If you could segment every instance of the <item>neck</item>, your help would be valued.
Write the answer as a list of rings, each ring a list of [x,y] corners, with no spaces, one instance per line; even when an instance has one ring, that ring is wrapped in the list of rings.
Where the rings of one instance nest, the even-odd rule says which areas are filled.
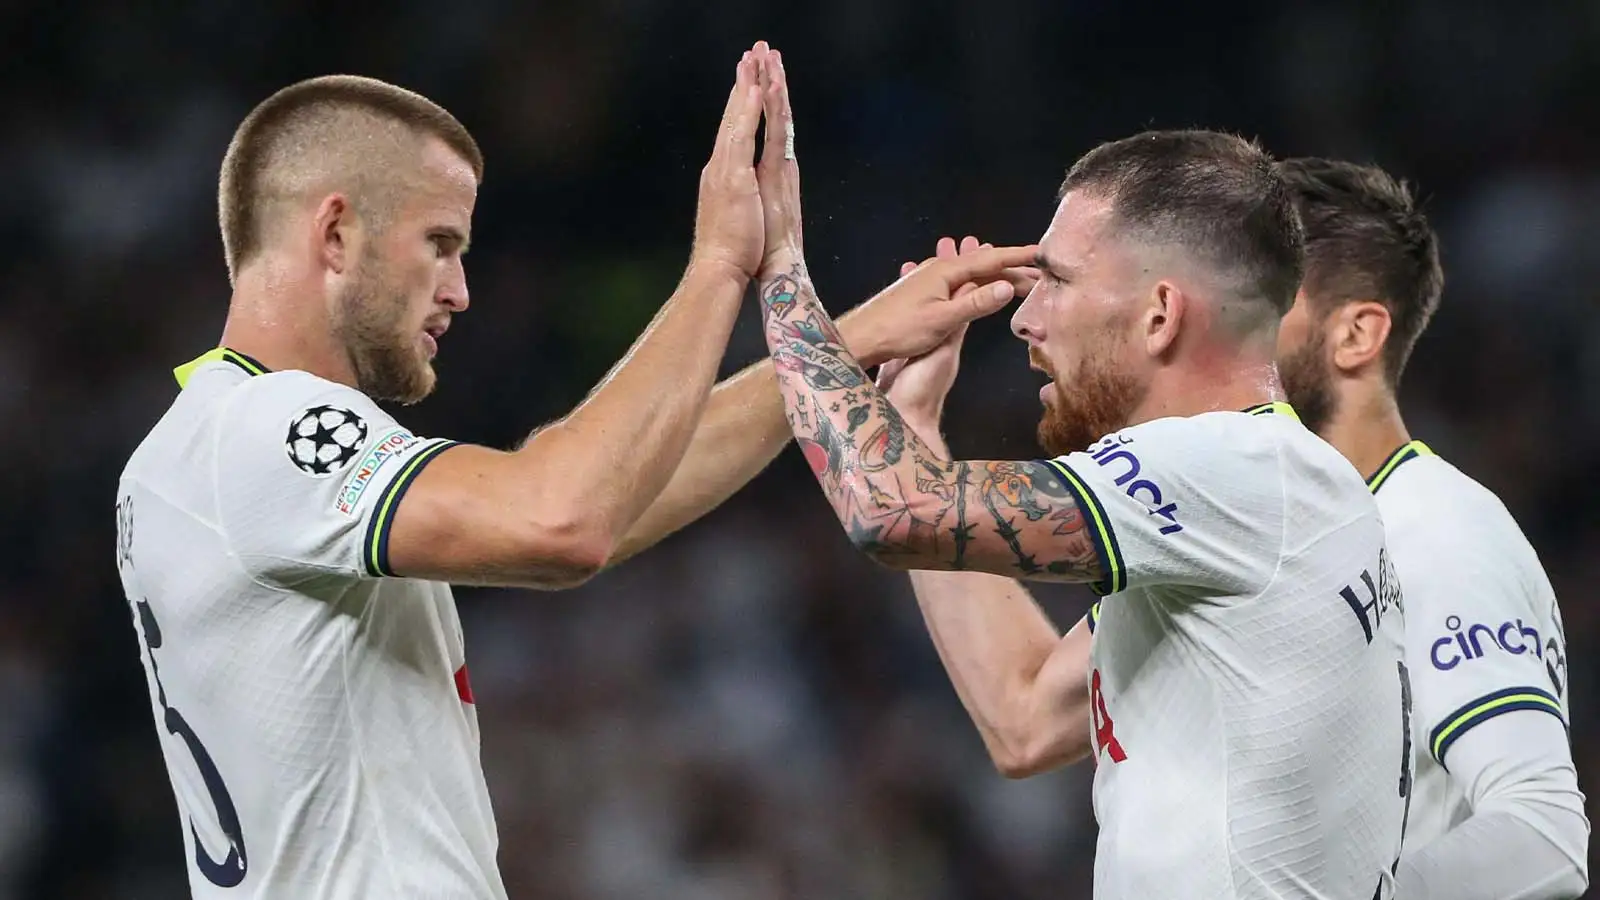
[[[1371,476],[1395,450],[1411,440],[1393,394],[1379,379],[1356,379],[1340,387],[1334,412],[1319,434],[1349,460],[1365,478]]]
[[[252,357],[273,371],[301,370],[344,385],[355,386],[355,374],[349,358],[335,338],[329,322],[329,312],[316,286],[265,259],[238,273],[220,344]]]
[[[1235,353],[1199,364],[1164,368],[1157,373],[1144,400],[1131,417],[1131,424],[1172,416],[1192,416],[1214,411],[1235,411],[1285,399],[1271,350],[1250,347],[1245,353]]]

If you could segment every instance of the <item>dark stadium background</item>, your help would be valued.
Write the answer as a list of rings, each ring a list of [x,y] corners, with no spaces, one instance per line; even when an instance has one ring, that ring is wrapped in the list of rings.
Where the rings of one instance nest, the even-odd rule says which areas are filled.
[[[0,203],[0,442],[0,899],[142,900],[186,896],[180,833],[113,555],[113,485],[125,458],[176,390],[168,370],[214,344],[229,297],[214,214],[214,175],[232,127],[256,101],[293,79],[340,70],[383,77],[430,94],[474,129],[489,158],[468,268],[474,304],[443,343],[441,391],[401,417],[421,432],[504,445],[569,408],[622,352],[674,285],[688,247],[696,182],[740,51],[763,36],[784,50],[797,108],[810,260],[826,303],[837,313],[872,293],[944,233],[1023,243],[1042,233],[1064,167],[1093,144],[1151,126],[1211,125],[1260,137],[1274,152],[1372,159],[1419,183],[1442,235],[1448,283],[1443,309],[1420,346],[1403,392],[1414,433],[1500,494],[1540,550],[1563,604],[1572,661],[1573,733],[1583,786],[1600,778],[1594,586],[1600,579],[1600,252],[1600,8],[1591,3],[1394,0],[1356,3],[834,0],[784,5],[725,0],[594,0],[581,4],[402,0],[357,12],[326,3],[221,0],[197,4],[0,3],[3,199]],[[1085,768],[1018,783],[993,773],[932,652],[904,580],[854,555],[793,451],[730,505],[661,547],[572,593],[460,592],[507,883],[514,898],[918,898],[1088,898],[1094,836]],[[947,422],[958,454],[1030,456],[1037,384],[1000,316],[977,327]],[[728,370],[765,352],[751,314],[740,324]],[[1085,608],[1082,589],[1043,590],[1064,627]]]

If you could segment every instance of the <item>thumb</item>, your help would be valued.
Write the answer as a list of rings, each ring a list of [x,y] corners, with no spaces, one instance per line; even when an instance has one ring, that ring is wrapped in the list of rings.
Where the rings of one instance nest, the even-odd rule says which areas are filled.
[[[961,322],[967,322],[993,314],[1006,306],[1015,297],[1015,289],[1010,282],[1001,280],[966,292],[957,296],[948,304],[942,304],[949,307]]]
[[[880,366],[876,381],[876,387],[881,391],[887,391],[892,385],[899,374],[907,364],[907,360],[903,358],[898,358],[889,361]]]

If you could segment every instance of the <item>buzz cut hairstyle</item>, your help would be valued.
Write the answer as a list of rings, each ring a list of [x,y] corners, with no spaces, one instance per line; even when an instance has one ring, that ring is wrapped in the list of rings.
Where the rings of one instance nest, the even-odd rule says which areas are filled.
[[[1362,300],[1379,301],[1390,313],[1392,327],[1382,351],[1385,378],[1391,388],[1396,388],[1415,345],[1440,304],[1444,281],[1437,235],[1416,202],[1409,185],[1376,166],[1322,158],[1308,157],[1284,160],[1279,167],[1294,192],[1306,233],[1307,269],[1303,287],[1314,312],[1319,318],[1347,303]]]
[[[219,221],[230,282],[262,250],[273,205],[312,190],[347,190],[372,213],[385,203],[379,182],[403,176],[407,160],[401,153],[415,154],[423,138],[437,138],[470,165],[479,183],[483,176],[483,155],[469,131],[446,109],[418,93],[372,78],[350,75],[329,75],[301,81],[279,90],[256,106],[244,119],[232,137],[221,166],[218,194]]]
[[[1151,131],[1098,146],[1078,160],[1068,172],[1059,195],[1077,190],[1102,195],[1111,202],[1114,226],[1143,242],[1181,247],[1211,265],[1232,284],[1243,324],[1251,330],[1277,323],[1292,305],[1301,280],[1305,258],[1303,231],[1290,190],[1271,157],[1256,142],[1218,131],[1192,129]]]

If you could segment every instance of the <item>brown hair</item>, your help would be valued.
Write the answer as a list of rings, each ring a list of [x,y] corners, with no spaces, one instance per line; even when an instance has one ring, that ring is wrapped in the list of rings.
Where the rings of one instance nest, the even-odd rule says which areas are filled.
[[[1318,158],[1299,158],[1282,161],[1280,168],[1294,192],[1306,232],[1307,268],[1304,287],[1316,313],[1323,316],[1342,304],[1360,299],[1381,302],[1390,312],[1393,327],[1383,349],[1384,373],[1391,387],[1397,386],[1409,356],[1440,302],[1444,280],[1436,235],[1424,214],[1417,208],[1409,187],[1378,167]]]
[[[1210,263],[1233,282],[1239,300],[1247,304],[1249,323],[1276,323],[1291,306],[1300,283],[1304,262],[1303,232],[1289,189],[1270,156],[1253,142],[1228,134],[1205,130],[1147,131],[1126,139],[1100,145],[1077,161],[1062,184],[1061,195],[1073,190],[1103,192],[1112,204],[1115,224],[1139,239],[1182,247]]]
[[[374,180],[393,173],[389,165],[400,161],[396,151],[416,149],[415,140],[429,135],[441,140],[470,165],[481,182],[484,157],[467,129],[445,109],[419,94],[379,80],[353,75],[332,75],[305,80],[279,90],[255,107],[237,128],[222,162],[218,193],[219,219],[230,280],[262,247],[270,205],[302,191],[332,185],[364,196],[370,205],[381,201],[371,195]]]

